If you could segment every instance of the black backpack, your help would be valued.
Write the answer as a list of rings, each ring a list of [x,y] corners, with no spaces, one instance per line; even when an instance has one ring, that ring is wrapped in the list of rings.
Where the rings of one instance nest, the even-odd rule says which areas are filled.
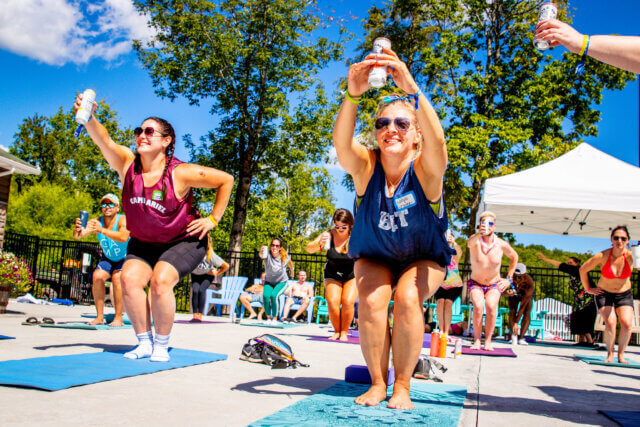
[[[290,367],[295,368],[299,365],[303,367],[308,367],[309,365],[300,362],[294,358],[291,347],[281,339],[271,334],[266,334],[250,339],[243,347],[241,352],[240,359],[256,363],[263,363],[272,367],[272,369],[282,369]]]

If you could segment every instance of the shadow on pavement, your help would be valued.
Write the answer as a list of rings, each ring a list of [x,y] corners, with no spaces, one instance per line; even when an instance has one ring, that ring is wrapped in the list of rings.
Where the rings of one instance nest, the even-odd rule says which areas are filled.
[[[52,348],[57,348],[80,347],[88,347],[101,349],[107,352],[118,352],[127,351],[135,346],[131,345],[119,345],[99,343],[73,343],[69,344],[59,344],[33,347],[34,349],[39,350],[46,350]]]
[[[594,373],[599,373],[619,376],[632,379],[640,380],[640,376],[625,374],[618,372],[612,370],[612,371],[603,370],[597,369],[598,370],[593,370]],[[624,369],[626,368],[621,368]]]
[[[314,377],[299,377],[295,378],[283,377],[273,377],[266,379],[262,379],[239,384],[231,388],[231,390],[239,390],[257,394],[290,395],[312,395],[340,381],[334,378]],[[281,390],[281,385],[291,389],[285,390]]]

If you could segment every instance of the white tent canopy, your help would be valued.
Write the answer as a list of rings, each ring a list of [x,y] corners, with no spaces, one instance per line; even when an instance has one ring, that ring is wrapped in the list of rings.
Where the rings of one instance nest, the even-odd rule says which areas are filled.
[[[493,211],[497,215],[496,228],[498,232],[566,235],[609,238],[611,229],[617,225],[628,225],[632,239],[640,238],[640,169],[600,151],[585,142],[573,150],[551,161],[517,173],[489,179],[485,182],[483,194],[478,214],[485,210]]]

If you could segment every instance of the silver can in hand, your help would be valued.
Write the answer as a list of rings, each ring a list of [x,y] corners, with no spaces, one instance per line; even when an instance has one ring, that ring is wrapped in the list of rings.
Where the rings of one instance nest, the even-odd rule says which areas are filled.
[[[388,70],[386,66],[374,66],[370,71],[368,78],[368,82],[371,87],[378,88],[385,86],[387,79]],[[373,46],[372,53],[377,54],[383,54],[383,47],[391,50],[391,43],[389,39],[383,37],[379,37],[374,40]]]
[[[84,230],[86,228],[88,221],[89,216],[89,212],[87,211],[80,211],[80,215],[79,217],[81,222],[81,226]]]
[[[538,23],[539,24],[544,21],[550,19],[555,19],[557,16],[557,6],[552,2],[547,0],[542,4],[539,12]],[[534,37],[533,43],[535,48],[539,50],[547,50],[550,46],[548,42]]]
[[[90,119],[92,112],[94,101],[95,103],[96,93],[91,89],[86,89],[83,93],[82,101],[80,107],[76,112],[75,121],[81,125],[85,125]]]

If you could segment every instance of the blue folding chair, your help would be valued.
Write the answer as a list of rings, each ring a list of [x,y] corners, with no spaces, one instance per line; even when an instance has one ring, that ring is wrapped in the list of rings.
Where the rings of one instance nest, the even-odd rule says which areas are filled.
[[[316,314],[316,324],[318,324],[321,316],[327,317],[327,319],[329,315],[328,308],[328,304],[327,300],[323,297],[319,296],[315,296],[316,300],[318,304],[317,303],[318,306]]]
[[[545,316],[548,312],[543,310],[537,312],[537,307],[535,299],[532,299],[532,304],[530,316],[530,323],[528,329],[528,331],[536,330],[536,334],[533,336],[538,337],[541,331],[544,337],[545,323]],[[519,323],[521,325],[522,318]]]
[[[309,304],[306,310],[307,316],[307,323],[311,323],[313,314],[313,310],[315,305],[315,301],[316,297],[311,297]],[[287,297],[283,292],[278,298],[279,315],[282,320],[284,311],[284,307]],[[289,314],[294,313],[302,306],[299,304],[295,303],[291,305]],[[297,281],[292,280],[288,280],[287,287],[296,282]],[[306,283],[314,287],[314,282],[307,281]]]
[[[254,301],[250,303],[250,307],[256,308],[258,309],[263,308],[263,303],[258,301]],[[241,303],[240,310],[240,319],[244,318],[245,311],[245,307]],[[257,284],[261,286],[262,282],[259,278],[255,278],[254,281],[254,285]],[[244,292],[244,291],[240,293],[243,294],[248,294],[248,292]]]
[[[221,306],[229,306],[231,315],[231,310],[236,311],[239,296],[243,289],[248,279],[247,277],[237,276],[226,276],[222,278],[222,286],[220,290],[207,289],[203,313],[206,315],[208,312],[211,304],[216,305],[216,313],[221,316]],[[214,296],[219,294],[219,297]]]

